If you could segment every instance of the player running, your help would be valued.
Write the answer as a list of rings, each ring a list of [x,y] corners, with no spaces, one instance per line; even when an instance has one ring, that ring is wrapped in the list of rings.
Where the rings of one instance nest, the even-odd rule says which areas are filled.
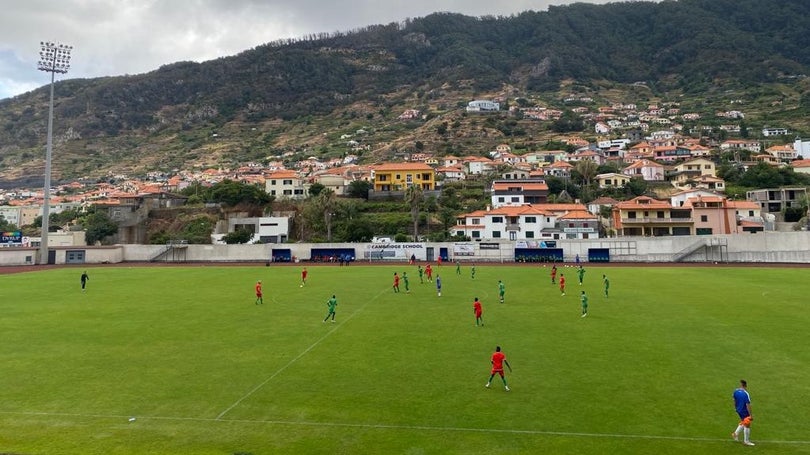
[[[495,375],[495,374],[499,374],[502,380],[504,385],[505,391],[510,391],[505,378],[504,373],[503,367],[504,363],[509,369],[512,373],[512,369],[507,360],[505,355],[501,351],[501,347],[496,345],[496,350],[493,354],[491,358],[492,369],[491,370],[491,375],[488,381],[485,386],[486,388],[490,388],[491,382]]]
[[[437,293],[438,297],[441,297],[442,288],[442,284],[441,279],[439,275],[437,275],[436,279],[436,283]]]
[[[420,264],[418,267],[418,273],[420,281],[420,284],[424,284],[423,276],[424,272]]]
[[[556,264],[552,266],[550,275],[551,277],[551,283],[553,284],[557,283],[556,282],[557,269]]]
[[[406,293],[410,293],[409,284],[409,280],[407,276],[407,272],[403,272],[402,279],[403,279],[406,292]]]
[[[605,298],[608,298],[610,283],[609,279],[603,273],[604,292]]]
[[[457,260],[455,261],[456,265],[456,274],[460,276],[461,274],[461,272],[460,261]]]
[[[332,323],[335,323],[337,300],[334,294],[326,303],[328,308],[328,312],[323,322],[325,323],[331,317]]]
[[[474,279],[475,277],[476,268],[474,263],[471,267],[471,279]]]
[[[80,279],[82,292],[85,292],[86,285],[89,280],[89,276],[85,270],[82,274]]]
[[[478,298],[476,296],[473,305],[474,312],[475,316],[475,320],[476,326],[479,326],[479,320],[482,327],[484,325],[482,317],[482,307],[481,303]]]
[[[427,264],[425,268],[425,272],[427,281],[429,282],[433,282],[432,275],[432,268],[430,264]]]
[[[565,279],[564,274],[561,274],[560,276],[559,283],[559,287],[561,294],[561,296],[565,296]]]
[[[498,282],[498,286],[500,302],[502,304],[504,303],[505,287],[504,283],[500,280]]]
[[[302,282],[301,283],[301,287],[305,286],[307,284],[306,283],[308,272],[306,267],[303,267],[303,268],[301,272],[301,278]]]

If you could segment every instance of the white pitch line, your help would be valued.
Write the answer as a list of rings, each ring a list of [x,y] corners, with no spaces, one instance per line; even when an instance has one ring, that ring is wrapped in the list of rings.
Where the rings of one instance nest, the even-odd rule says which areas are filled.
[[[289,421],[277,420],[247,419],[232,419],[158,416],[135,416],[141,420],[186,421],[221,423],[262,424],[296,426],[354,428],[414,431],[490,433],[592,438],[693,441],[700,442],[734,442],[729,438],[721,438],[651,435],[607,433],[568,432],[558,431],[480,428],[428,426],[424,425],[362,424],[358,423]],[[42,412],[26,412],[0,411],[0,414],[11,415],[115,419],[124,419],[132,416],[93,414]],[[810,440],[767,440],[757,439],[757,443],[780,445],[810,445]]]
[[[270,381],[281,373],[313,349],[361,311],[370,303],[374,301],[389,289],[384,289],[344,319],[336,326],[316,341],[306,349],[276,371],[266,379],[251,390],[219,414],[215,420],[220,420],[226,414],[237,406],[243,401],[259,390]]]

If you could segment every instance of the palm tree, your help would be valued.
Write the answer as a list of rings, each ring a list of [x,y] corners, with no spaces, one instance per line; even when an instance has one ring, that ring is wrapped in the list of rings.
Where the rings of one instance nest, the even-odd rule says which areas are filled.
[[[591,181],[596,175],[598,171],[598,165],[592,160],[588,159],[584,159],[576,162],[575,168],[581,175],[584,181],[585,186],[590,186]]]
[[[332,238],[332,218],[336,203],[336,196],[333,190],[326,188],[321,191],[315,198],[315,202],[319,210],[323,215],[324,222],[327,232],[327,242],[331,242]]]
[[[418,232],[419,210],[424,197],[422,189],[417,185],[412,185],[405,190],[405,201],[409,204],[413,223],[413,227],[414,241],[418,241]]]

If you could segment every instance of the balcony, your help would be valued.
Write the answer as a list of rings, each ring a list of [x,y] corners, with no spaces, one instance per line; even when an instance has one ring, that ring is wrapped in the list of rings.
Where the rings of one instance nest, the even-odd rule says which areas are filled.
[[[521,231],[520,225],[515,223],[507,223],[506,225],[506,229],[504,229],[508,232],[513,231],[517,232]]]
[[[621,220],[622,224],[674,224],[693,223],[694,220],[691,218],[622,218]]]

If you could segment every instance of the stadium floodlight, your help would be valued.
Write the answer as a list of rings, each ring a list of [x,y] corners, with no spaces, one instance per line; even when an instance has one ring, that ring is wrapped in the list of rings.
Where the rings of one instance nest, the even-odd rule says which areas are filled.
[[[51,174],[52,144],[54,98],[54,82],[56,73],[65,74],[69,71],[72,46],[50,42],[41,42],[40,59],[38,63],[38,70],[51,73],[49,113],[48,117],[47,140],[43,192],[42,228],[41,243],[38,264],[46,264],[48,260],[48,241],[50,198]]]

